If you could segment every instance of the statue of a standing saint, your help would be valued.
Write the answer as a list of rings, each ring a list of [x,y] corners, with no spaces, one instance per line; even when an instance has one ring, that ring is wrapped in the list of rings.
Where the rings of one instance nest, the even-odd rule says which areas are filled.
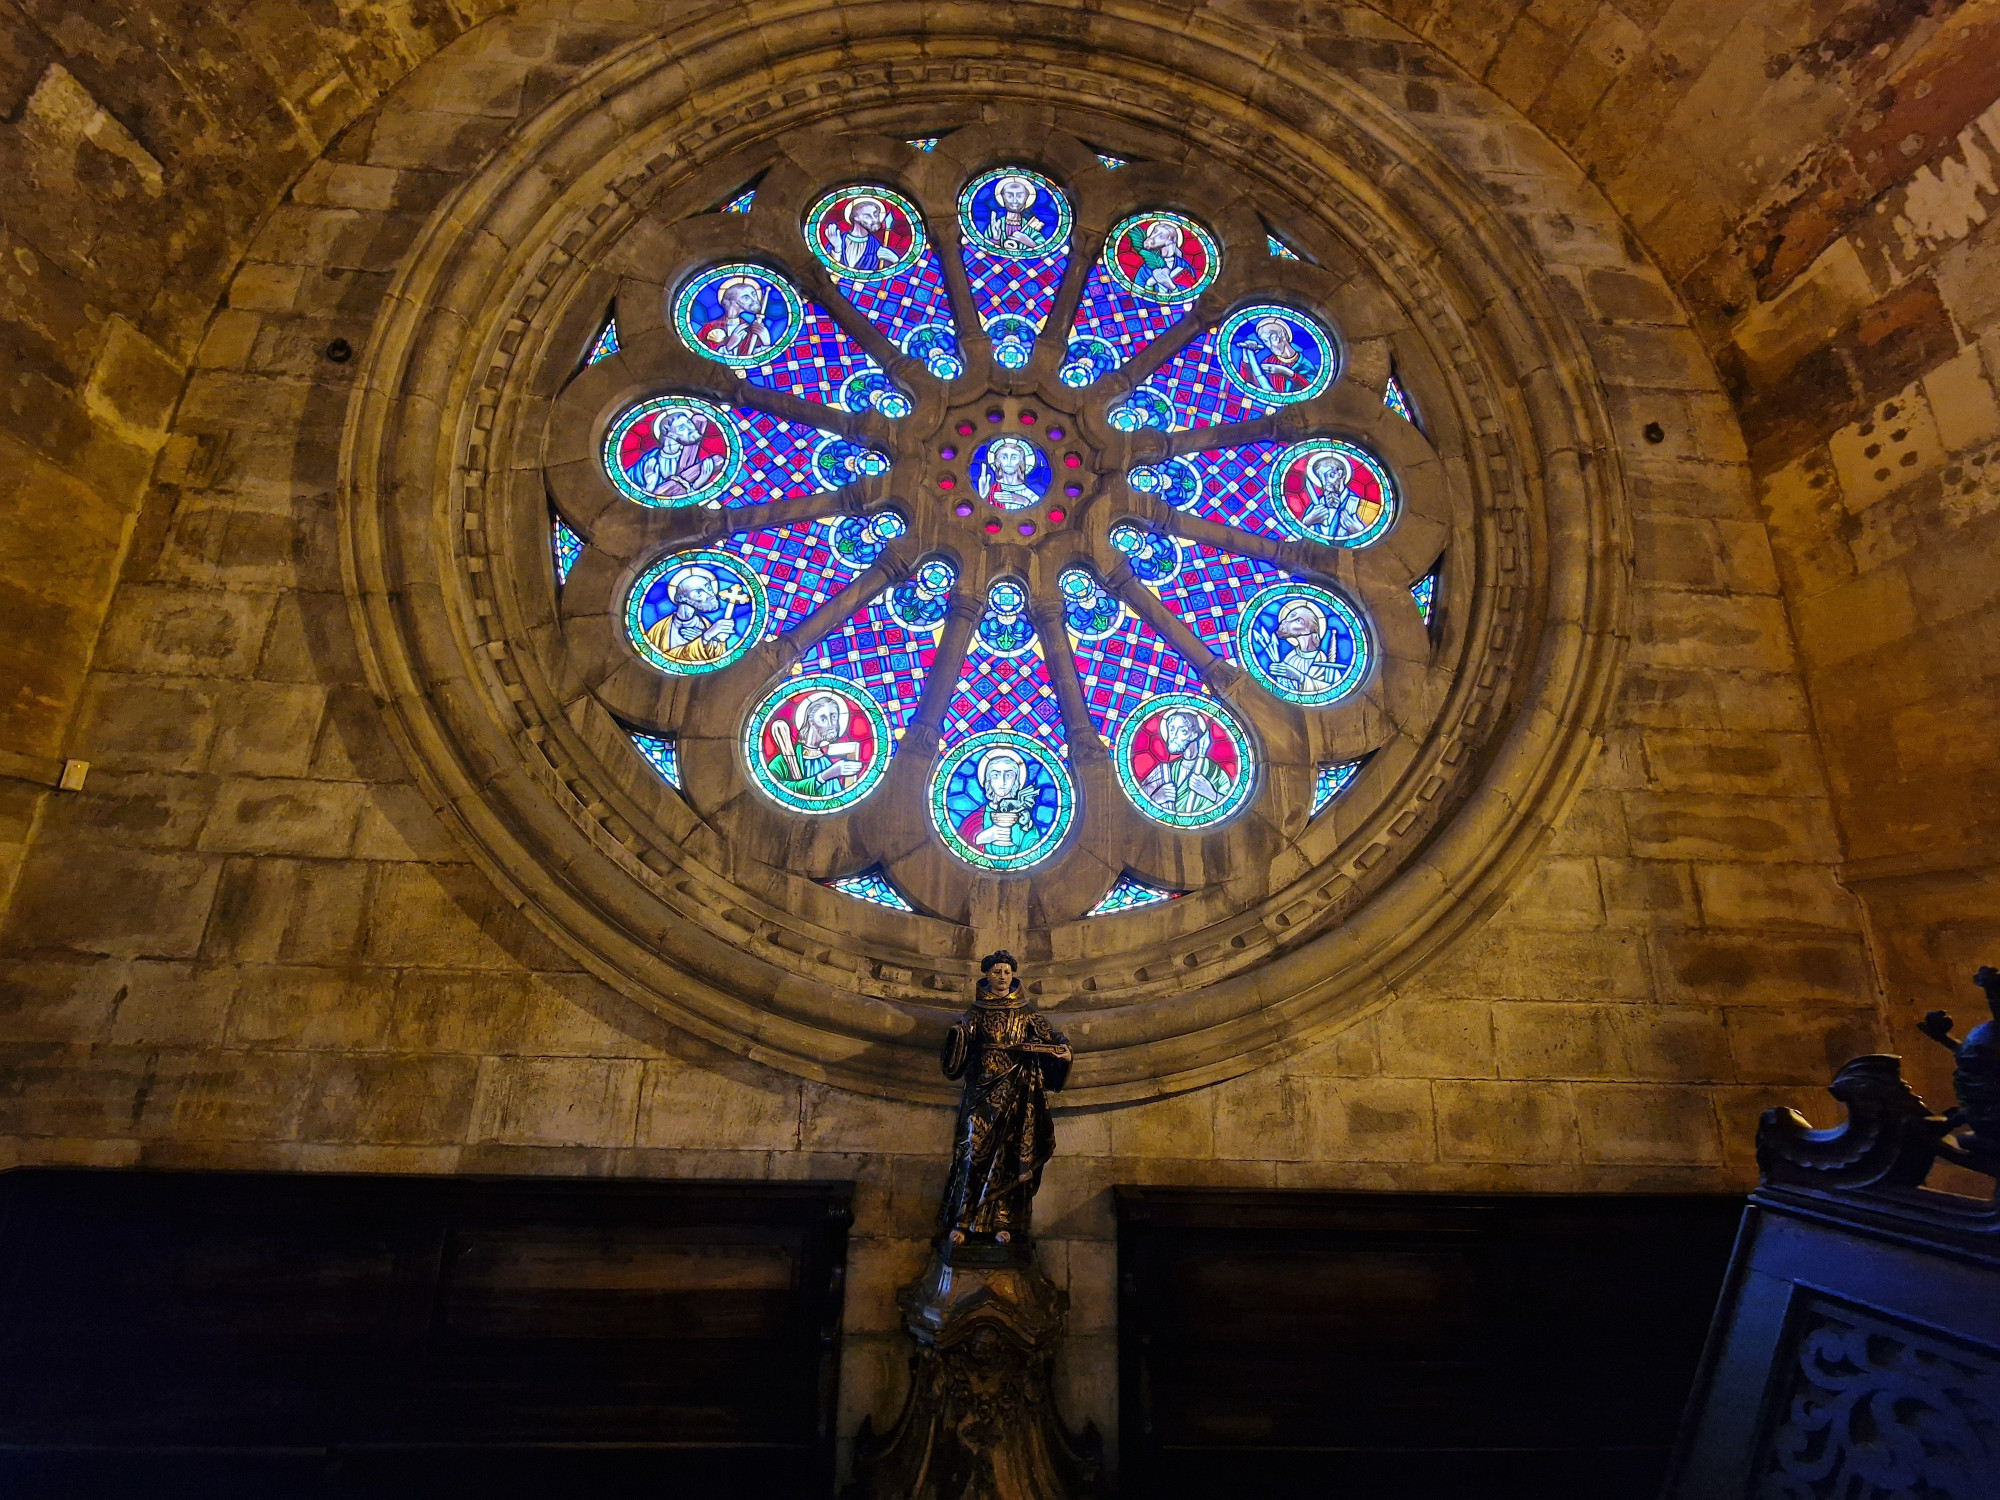
[[[965,1247],[1027,1247],[1032,1200],[1054,1148],[1054,1134],[1046,1094],[1066,1084],[1073,1056],[1069,1042],[1029,1005],[1020,983],[1016,958],[1004,949],[984,957],[971,1008],[948,1032],[940,1054],[946,1077],[966,1079],[955,1128],[952,1166],[940,1212],[940,1246],[948,1255]]]

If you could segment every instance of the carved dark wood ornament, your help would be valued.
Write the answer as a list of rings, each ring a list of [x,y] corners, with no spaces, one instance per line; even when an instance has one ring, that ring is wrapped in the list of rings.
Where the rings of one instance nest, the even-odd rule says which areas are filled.
[[[896,1097],[948,1100],[933,1061],[983,937],[1016,944],[1078,1053],[1066,1103],[1111,1103],[1218,1081],[1300,1049],[1357,1017],[1497,902],[1557,822],[1587,762],[1627,631],[1621,449],[1583,342],[1535,255],[1472,182],[1403,121],[1339,79],[1220,19],[1116,2],[1094,17],[1088,70],[1032,6],[937,14],[916,34],[904,8],[798,8],[703,18],[609,58],[554,99],[437,211],[409,253],[360,358],[342,453],[343,574],[369,675],[421,786],[488,874],[551,938],[630,999],[715,1042],[782,1069]],[[1139,826],[1123,806],[1104,756],[1078,754],[1079,828],[1064,854],[1024,877],[983,877],[938,853],[897,770],[860,810],[803,824],[752,795],[733,749],[748,705],[830,618],[701,679],[641,673],[611,627],[613,599],[656,535],[584,479],[607,420],[637,398],[673,391],[730,401],[735,375],[686,351],[664,321],[663,297],[697,268],[760,254],[807,273],[798,218],[817,193],[859,177],[894,186],[944,239],[962,183],[1002,162],[1029,163],[1061,180],[1077,206],[1071,270],[1032,363],[997,374],[976,319],[959,310],[968,375],[949,389],[909,380],[919,427],[972,398],[1033,399],[1070,418],[1095,457],[1075,544],[1099,548],[1119,505],[1150,513],[1116,475],[1216,437],[1117,432],[1058,379],[1062,331],[1108,228],[1133,207],[1167,205],[1213,224],[1228,255],[1215,309],[1270,291],[1321,307],[1346,343],[1346,373],[1325,394],[1229,431],[1229,440],[1351,432],[1384,452],[1408,488],[1411,580],[1445,556],[1436,640],[1412,632],[1353,706],[1318,716],[1272,711],[1217,673],[1264,750],[1270,784],[1243,817],[1209,833]],[[862,850],[886,858],[924,913],[888,913],[817,883],[855,869]],[[548,562],[550,494],[608,565],[557,592]],[[1122,866],[1190,896],[1110,920],[1081,917]],[[684,795],[635,756],[625,730],[672,726],[683,736]],[[1375,752],[1332,810],[1307,819],[1314,764],[1351,750]],[[824,288],[808,285],[895,379],[909,362]],[[888,419],[819,410],[814,424],[886,445]],[[1425,418],[1421,433],[1381,404],[1391,364]],[[578,374],[579,362],[615,303],[622,349]],[[915,499],[885,478],[853,486],[857,506]],[[1014,549],[1031,577],[1066,564],[1054,546]],[[1291,262],[1263,253],[1266,220],[1310,258]],[[1140,380],[1175,350],[1169,337],[1112,380]],[[753,180],[750,214],[707,212]],[[1336,578],[1350,592],[1403,587],[1356,573]],[[687,542],[723,517],[685,511]],[[971,627],[957,607],[945,647]],[[1105,171],[1092,146],[1130,162]]]

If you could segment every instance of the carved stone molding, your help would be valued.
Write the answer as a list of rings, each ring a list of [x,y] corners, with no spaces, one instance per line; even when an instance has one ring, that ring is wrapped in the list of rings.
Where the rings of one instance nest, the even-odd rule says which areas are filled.
[[[552,102],[432,215],[372,333],[342,442],[343,573],[371,682],[422,785],[484,869],[551,938],[628,996],[710,1040],[789,1071],[901,1098],[943,1099],[930,1062],[988,925],[1014,927],[1080,1055],[1067,1105],[1140,1098],[1215,1081],[1300,1049],[1358,1014],[1499,901],[1561,815],[1593,744],[1623,647],[1627,559],[1618,453],[1590,359],[1537,257],[1471,182],[1402,122],[1332,74],[1225,24],[1122,5],[1036,33],[1036,7],[1013,7],[1004,34],[966,16],[895,5],[843,7],[844,34],[827,35],[824,7],[769,6],[631,45]],[[1372,700],[1379,750],[1334,811],[1306,825],[1297,789],[1223,834],[1101,846],[1196,895],[1110,923],[1076,921],[1089,869],[1002,882],[940,872],[917,919],[869,909],[814,884],[836,856],[804,833],[780,857],[723,790],[680,799],[644,770],[617,723],[724,712],[681,683],[607,707],[608,659],[579,644],[547,579],[546,490],[577,433],[644,384],[727,393],[714,368],[675,363],[658,312],[659,290],[695,261],[797,232],[782,215],[698,215],[754,176],[787,204],[823,180],[835,136],[860,170],[889,174],[934,210],[960,174],[1008,153],[1060,164],[1091,144],[1129,154],[1241,237],[1268,219],[1313,259],[1257,268],[1311,290],[1349,340],[1350,370],[1317,417],[1368,434],[1392,459],[1444,548],[1446,616],[1429,658]],[[1298,723],[1250,708],[1280,774],[1297,779],[1347,730]],[[613,298],[656,364],[613,361],[577,377],[577,357]],[[1380,391],[1392,360],[1424,412],[1428,439],[1381,418]],[[1289,411],[1224,438],[1300,433],[1315,413]],[[1116,806],[1106,769],[1085,759],[1085,808]],[[1078,189],[1081,234],[1116,205]],[[921,159],[898,138],[947,132],[945,146]],[[1064,32],[1090,29],[1087,70]]]

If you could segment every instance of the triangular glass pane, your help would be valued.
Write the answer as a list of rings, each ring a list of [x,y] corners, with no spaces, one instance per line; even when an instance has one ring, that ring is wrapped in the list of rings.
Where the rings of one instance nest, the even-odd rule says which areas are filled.
[[[1147,622],[1103,589],[1087,570],[1072,567],[1060,576],[1066,623],[1085,705],[1096,730],[1109,746],[1121,788],[1136,810],[1151,819],[1176,828],[1208,828],[1226,821],[1246,806],[1255,783],[1255,750],[1238,721],[1216,700],[1188,660]]]
[[[1069,254],[1072,211],[1066,195],[1047,176],[1022,168],[997,168],[974,178],[959,195],[961,254],[977,313],[1002,368],[1017,369],[1027,366],[1035,340],[1046,323],[1064,275]]]
[[[916,910],[887,879],[879,865],[868,870],[821,882],[829,888],[867,902],[902,912],[912,912]]]
[[[1367,630],[1357,608],[1327,586],[1292,577],[1275,566],[1199,542],[1188,542],[1126,522],[1113,526],[1109,540],[1129,559],[1135,576],[1168,606],[1209,649],[1243,667],[1263,688],[1285,701],[1305,706],[1328,706],[1348,696],[1366,679],[1372,650]]]
[[[1387,382],[1384,393],[1384,404],[1402,418],[1413,425],[1417,425],[1417,417],[1406,392],[1399,379],[1392,373]]]
[[[1441,576],[1443,564],[1441,559],[1429,573],[1412,585],[1411,592],[1425,625],[1429,627],[1432,623],[1436,607],[1436,596]]]
[[[753,184],[728,200],[721,205],[720,211],[747,214],[752,210],[757,189]]]
[[[1076,799],[1060,708],[1021,584],[1002,578],[992,585],[945,716],[928,798],[933,828],[951,854],[976,868],[1007,872],[1037,865],[1055,853],[1075,821]]]
[[[621,412],[608,429],[602,452],[603,469],[615,488],[627,498],[646,506],[666,508],[700,505],[713,509],[735,509],[821,493],[888,470],[889,457],[840,435],[748,408],[721,405],[691,396],[671,395],[649,398]]]
[[[1243,421],[1322,394],[1339,374],[1339,350],[1333,336],[1316,317],[1285,305],[1266,303],[1243,308],[1180,351],[1108,414],[1111,425],[1125,432],[1148,428],[1175,431]]]
[[[1366,757],[1348,761],[1322,764],[1318,768],[1309,817],[1315,817],[1346,789],[1365,763]]]
[[[678,758],[677,742],[674,738],[629,731],[632,741],[639,752],[668,785],[679,791],[683,788]]]
[[[906,142],[918,151],[926,153],[934,151],[940,142],[940,137],[911,138]]]
[[[964,362],[940,259],[929,242],[920,212],[910,200],[883,186],[849,186],[825,195],[807,216],[805,231],[812,252],[853,307],[902,351],[920,360],[936,379],[950,381],[963,373]]]
[[[1083,915],[1087,917],[1103,916],[1178,899],[1187,892],[1164,889],[1148,884],[1125,871],[1099,902]]]
[[[581,557],[585,546],[584,540],[558,516],[552,519],[552,543],[556,580],[559,586],[566,584],[569,575]]]
[[[1267,250],[1271,257],[1290,260],[1299,260],[1300,256],[1273,233],[1267,232]]]
[[[619,351],[620,345],[616,321],[615,317],[609,317],[606,321],[586,357],[585,366],[594,365]]]
[[[1386,466],[1370,451],[1346,440],[1315,438],[1289,444],[1267,441],[1179,456],[1129,472],[1131,486],[1195,517],[1275,539],[1362,548],[1380,539],[1394,523],[1399,503],[1394,482]]]
[[[763,265],[736,263],[709,268],[684,282],[674,300],[674,320],[680,338],[691,351],[735,369],[752,385],[853,412],[874,410],[894,419],[913,409],[909,397],[893,386],[879,366],[818,302],[804,298],[787,278]]]
[[[1127,160],[1100,152],[1095,152],[1096,157],[1104,167],[1113,171],[1129,164]]]
[[[1123,219],[1107,237],[1103,254],[1091,270],[1066,347],[1061,379],[1072,387],[1083,387],[1120,367],[1186,316],[1195,300],[1221,273],[1221,247],[1206,227],[1185,216],[1165,211],[1150,211]]]

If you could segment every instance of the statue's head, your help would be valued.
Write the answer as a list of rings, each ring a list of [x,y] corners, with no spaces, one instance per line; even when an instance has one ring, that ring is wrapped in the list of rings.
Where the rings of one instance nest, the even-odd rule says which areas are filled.
[[[1014,955],[1008,950],[998,950],[982,958],[980,966],[988,989],[993,992],[1002,994],[1011,993],[1018,972],[1018,964]]]

